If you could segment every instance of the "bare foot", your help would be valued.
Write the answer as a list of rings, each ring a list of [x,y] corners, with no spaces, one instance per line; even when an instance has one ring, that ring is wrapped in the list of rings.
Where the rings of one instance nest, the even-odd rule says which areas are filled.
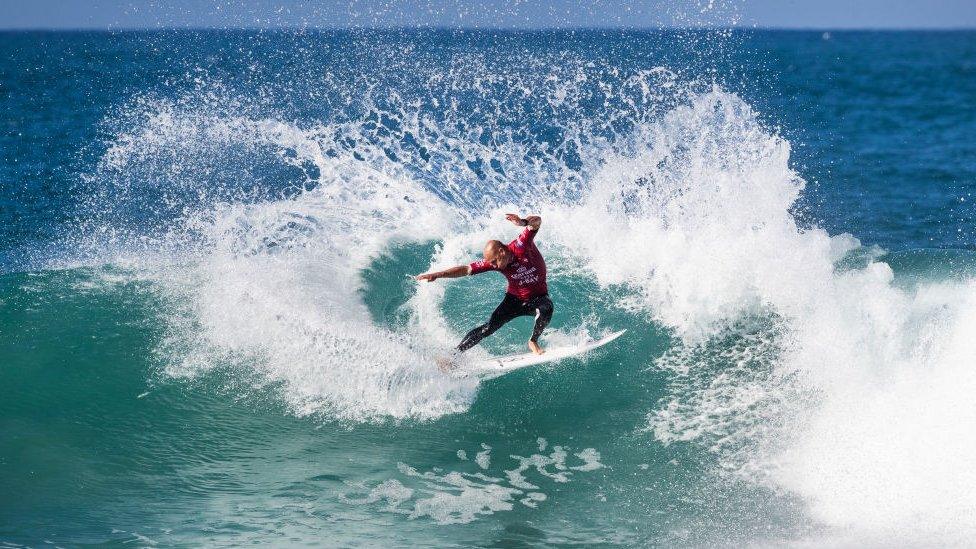
[[[528,341],[528,345],[531,351],[537,355],[542,355],[545,351],[538,343],[533,341]]]

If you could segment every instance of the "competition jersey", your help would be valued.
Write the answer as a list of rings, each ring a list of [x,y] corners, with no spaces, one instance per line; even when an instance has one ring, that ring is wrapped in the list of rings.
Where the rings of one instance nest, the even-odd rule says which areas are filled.
[[[546,273],[546,267],[543,257],[534,243],[534,237],[537,232],[527,227],[518,237],[507,245],[514,257],[505,269],[498,269],[486,260],[477,261],[470,264],[472,275],[478,274],[489,271],[500,271],[508,281],[507,292],[525,302],[534,297],[547,294]]]

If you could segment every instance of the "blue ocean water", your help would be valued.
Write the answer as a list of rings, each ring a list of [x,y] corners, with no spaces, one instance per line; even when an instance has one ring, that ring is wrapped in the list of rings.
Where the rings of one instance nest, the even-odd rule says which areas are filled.
[[[719,31],[176,31],[0,33],[0,542],[8,545],[281,546],[520,546],[961,545],[976,534],[972,374],[976,304],[973,206],[976,164],[976,32]],[[556,315],[544,343],[554,345],[627,327],[627,336],[589,356],[480,383],[441,374],[433,362],[494,307],[505,287],[494,275],[419,285],[406,276],[476,258],[485,238],[514,238],[505,212],[539,213]],[[522,350],[530,321],[520,318],[470,354],[474,357]]]

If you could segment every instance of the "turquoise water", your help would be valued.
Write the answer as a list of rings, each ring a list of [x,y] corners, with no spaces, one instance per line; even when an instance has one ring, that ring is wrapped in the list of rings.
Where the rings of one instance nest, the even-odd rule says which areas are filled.
[[[521,546],[964,545],[976,531],[970,462],[976,455],[972,327],[976,326],[972,196],[976,173],[976,35],[970,32],[923,33],[797,32],[188,32],[0,33],[0,100],[7,114],[0,135],[0,537],[4,545],[278,546]],[[418,286],[406,276],[472,259],[485,239],[515,237],[505,211],[542,214],[539,244],[547,259],[556,313],[544,344],[556,345],[626,327],[626,336],[589,356],[479,382],[445,377],[432,362],[493,309],[505,286],[495,274]],[[532,321],[523,317],[471,352],[473,357],[521,350]]]

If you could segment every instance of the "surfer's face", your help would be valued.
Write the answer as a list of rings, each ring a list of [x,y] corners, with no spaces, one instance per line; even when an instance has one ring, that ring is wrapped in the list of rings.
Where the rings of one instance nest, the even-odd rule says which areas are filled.
[[[512,255],[509,249],[498,241],[489,241],[486,245],[484,252],[484,259],[498,269],[502,269],[506,268],[512,259]]]

